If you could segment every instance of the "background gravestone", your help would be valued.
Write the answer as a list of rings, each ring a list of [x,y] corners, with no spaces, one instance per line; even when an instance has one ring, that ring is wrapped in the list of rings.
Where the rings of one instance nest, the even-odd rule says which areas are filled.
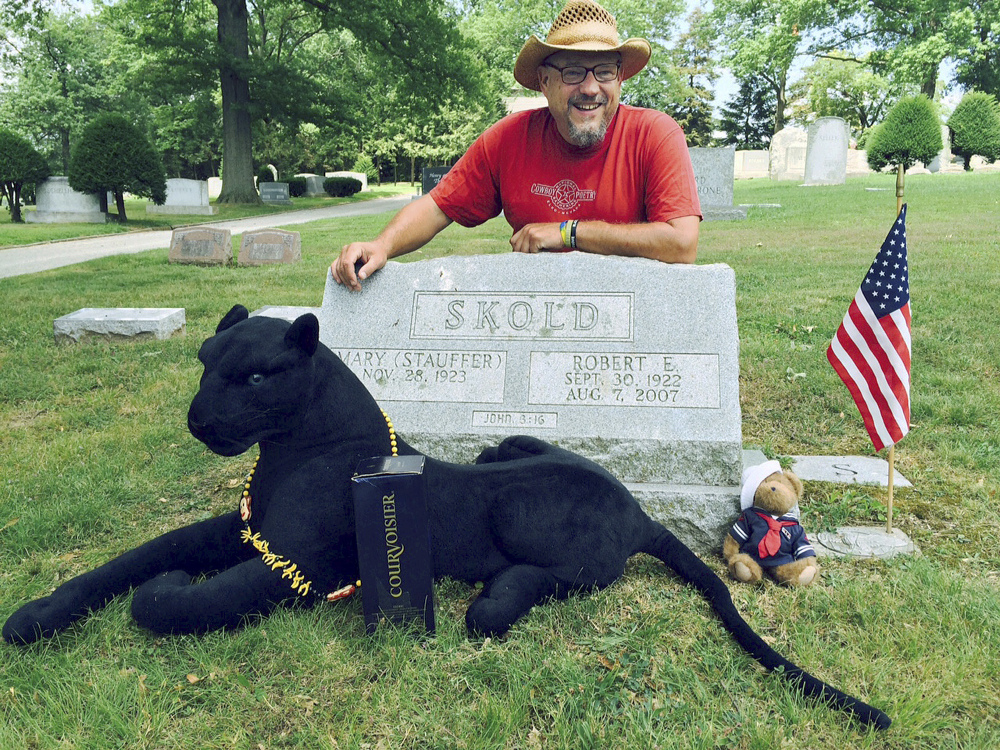
[[[286,205],[293,205],[290,196],[289,186],[287,182],[261,182],[258,186],[262,202],[267,204]]]
[[[808,130],[804,177],[804,184],[808,186],[844,184],[846,180],[847,162],[847,155],[849,143],[849,129],[846,120],[838,117],[822,117],[811,123]]]
[[[802,180],[805,175],[805,159],[808,139],[807,132],[801,128],[787,127],[772,136],[769,150],[770,154],[770,179],[775,180]]]
[[[324,177],[311,173],[301,173],[294,176],[306,179],[306,187],[305,196],[310,197],[327,196],[323,186]]]
[[[425,195],[431,191],[438,183],[441,179],[450,169],[450,167],[438,166],[440,167],[424,167],[422,170],[421,193]]]
[[[106,214],[100,210],[100,198],[96,195],[86,194],[75,191],[69,184],[69,178],[65,176],[53,176],[38,184],[36,190],[36,210],[23,212],[26,223],[106,223]]]
[[[247,231],[242,234],[238,261],[238,265],[259,265],[295,263],[301,260],[301,240],[299,232],[270,228],[258,230]]]
[[[172,231],[168,260],[172,263],[203,265],[227,265],[232,262],[233,254],[230,230],[207,227],[193,227],[195,228],[177,229]]]
[[[739,179],[767,178],[769,174],[769,152],[765,150],[736,150],[735,156],[734,178]]]
[[[53,328],[56,344],[75,343],[85,338],[96,337],[108,339],[166,339],[173,335],[185,333],[185,308],[84,308],[54,320]]]
[[[572,252],[533,255],[513,254],[448,258],[406,263],[390,262],[355,294],[328,279],[319,318],[321,338],[353,370],[389,414],[400,435],[433,458],[470,463],[482,449],[516,433],[537,436],[594,459],[623,481],[649,512],[695,549],[716,551],[738,511],[742,463],[734,273],[728,266],[669,264]],[[343,326],[343,320],[365,321],[363,325]]]
[[[746,218],[746,211],[733,206],[735,157],[735,148],[731,146],[723,148],[706,148],[696,147],[688,148],[694,172],[703,217],[706,221],[717,220],[737,220]]]
[[[361,190],[362,192],[368,190],[368,182],[367,175],[361,172],[341,171],[337,171],[335,172],[328,172],[324,175],[328,178],[331,177],[346,177],[358,180],[362,185]]]
[[[178,178],[166,179],[166,199],[162,207],[151,203],[146,206],[147,213],[158,214],[178,214],[213,215],[218,212],[218,208],[209,204],[209,190],[207,181]]]

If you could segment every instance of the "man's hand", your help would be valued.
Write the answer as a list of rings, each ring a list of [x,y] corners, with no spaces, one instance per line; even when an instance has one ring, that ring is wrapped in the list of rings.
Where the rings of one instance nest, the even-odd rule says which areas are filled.
[[[360,282],[385,265],[388,259],[386,251],[376,242],[354,242],[342,247],[341,253],[331,265],[331,272],[335,281],[353,291],[361,291],[361,286]],[[361,268],[355,271],[358,260],[363,263]]]
[[[536,253],[546,250],[559,250],[564,248],[563,242],[558,223],[532,223],[524,226],[511,237],[510,243],[514,252],[529,253]]]

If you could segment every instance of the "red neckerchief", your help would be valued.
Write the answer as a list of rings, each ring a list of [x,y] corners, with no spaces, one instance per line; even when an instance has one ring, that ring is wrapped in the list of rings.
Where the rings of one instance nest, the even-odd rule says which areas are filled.
[[[780,530],[785,527],[797,525],[798,521],[785,521],[777,520],[768,514],[755,511],[756,514],[766,521],[769,529],[767,533],[759,543],[758,548],[758,553],[761,559],[767,558],[773,556],[780,550],[781,544]]]

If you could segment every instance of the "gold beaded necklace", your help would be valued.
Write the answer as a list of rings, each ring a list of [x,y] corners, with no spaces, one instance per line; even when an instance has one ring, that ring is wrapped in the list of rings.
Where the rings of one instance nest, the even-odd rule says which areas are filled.
[[[248,523],[252,513],[252,496],[250,492],[252,482],[259,460],[259,455],[245,478],[239,508],[240,516],[246,526],[241,533],[241,540],[245,543],[250,543],[262,556],[263,561],[273,570],[282,569],[282,578],[288,578],[291,586],[300,596],[308,595],[312,585],[311,580],[305,580],[302,572],[295,563],[286,558],[271,551],[268,542],[260,537],[260,532],[252,533]],[[362,583],[358,581],[328,594],[324,597],[328,602],[350,597]],[[391,455],[398,456],[397,440],[393,424],[387,413],[381,410],[389,431]]]

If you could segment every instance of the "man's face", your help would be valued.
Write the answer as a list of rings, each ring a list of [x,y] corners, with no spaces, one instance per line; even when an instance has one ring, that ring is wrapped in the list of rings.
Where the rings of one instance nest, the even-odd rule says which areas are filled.
[[[608,127],[616,112],[620,100],[621,80],[620,74],[610,82],[598,82],[593,72],[588,72],[582,82],[575,84],[564,84],[559,70],[549,66],[561,68],[580,66],[591,68],[604,64],[616,64],[620,59],[618,52],[587,52],[561,51],[546,59],[545,63],[538,70],[540,87],[547,100],[549,109],[563,138],[571,144],[582,147],[591,147],[602,142]]]

